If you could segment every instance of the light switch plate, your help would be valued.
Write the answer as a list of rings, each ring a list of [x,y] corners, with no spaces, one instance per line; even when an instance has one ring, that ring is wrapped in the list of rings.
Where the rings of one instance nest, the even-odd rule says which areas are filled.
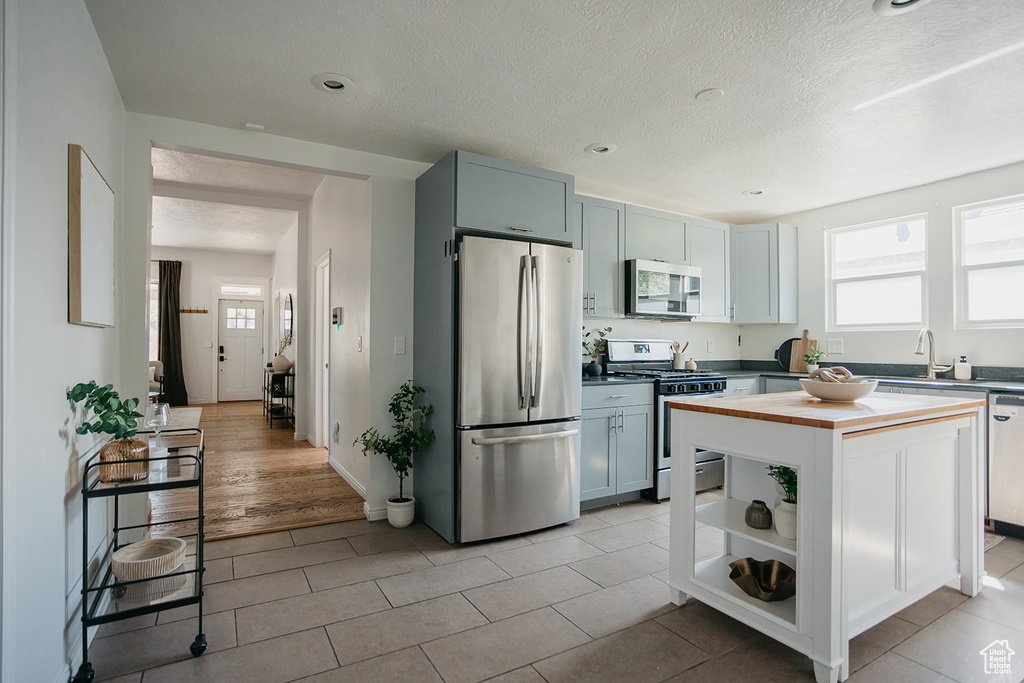
[[[714,341],[709,339],[708,341],[707,339],[707,352],[709,353],[713,353],[714,351]]]
[[[406,355],[406,336],[395,336],[394,339],[394,355]]]
[[[844,341],[841,339],[827,339],[827,353],[832,354],[843,354],[844,350]]]

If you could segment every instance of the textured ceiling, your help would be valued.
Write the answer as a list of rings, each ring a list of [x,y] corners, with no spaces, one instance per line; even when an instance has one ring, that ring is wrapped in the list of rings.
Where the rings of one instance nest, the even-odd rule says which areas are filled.
[[[297,220],[297,212],[169,197],[155,196],[153,200],[153,219],[152,246],[174,247],[271,254],[275,251],[285,234]]]
[[[227,191],[305,201],[311,199],[325,176],[321,174],[251,162],[223,159],[204,155],[154,148],[151,155],[154,180]]]
[[[871,11],[872,0],[504,0],[86,0],[127,109],[239,129],[248,121],[265,125],[267,133],[429,162],[456,147],[575,174],[579,191],[743,223],[1024,160],[1024,3],[1020,0],[934,0],[907,14],[883,19]],[[313,89],[310,76],[329,70],[351,78],[355,87],[341,95]],[[583,147],[597,142],[617,144],[618,152],[603,156],[584,154]],[[725,97],[713,104],[693,99],[704,88],[723,88]],[[748,187],[766,191],[759,198],[740,195]]]
[[[151,155],[155,185],[154,193],[152,245],[158,246],[224,250],[273,254],[284,235],[297,220],[296,212],[245,205],[247,196],[270,197],[296,201],[309,201],[324,179],[324,175],[263,164],[225,159],[190,153],[154,148]],[[187,198],[197,190],[207,197],[210,192],[224,193],[229,197],[235,195],[237,204]],[[174,186],[176,197],[161,196],[163,189]]]

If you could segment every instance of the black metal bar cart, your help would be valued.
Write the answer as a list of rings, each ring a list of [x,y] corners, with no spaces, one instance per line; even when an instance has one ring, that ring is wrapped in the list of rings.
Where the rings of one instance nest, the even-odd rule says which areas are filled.
[[[203,626],[203,468],[204,446],[203,431],[198,429],[161,430],[167,453],[147,458],[148,478],[122,483],[105,483],[100,480],[100,468],[125,462],[100,462],[98,452],[85,463],[82,486],[83,505],[82,590],[82,663],[72,679],[73,683],[92,683],[95,674],[88,655],[88,627],[194,604],[198,605],[198,633],[189,648],[192,656],[201,656],[207,647]],[[116,579],[112,569],[112,553],[129,544],[125,536],[137,536],[143,531],[150,531],[155,537],[174,536],[186,541],[185,560],[176,570],[152,578],[128,581]],[[120,517],[120,496],[181,488],[197,488],[197,507],[195,516],[122,527]],[[89,517],[90,502],[100,499],[113,499],[113,523],[111,537],[106,546],[97,553],[90,570]]]

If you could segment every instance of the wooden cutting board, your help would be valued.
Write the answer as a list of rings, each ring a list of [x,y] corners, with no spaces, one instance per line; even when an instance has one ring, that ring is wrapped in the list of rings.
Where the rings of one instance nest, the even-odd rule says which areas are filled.
[[[818,342],[808,338],[809,330],[804,329],[802,338],[793,342],[790,360],[789,371],[799,373],[807,372],[807,364],[804,358],[805,354],[812,350],[816,350]]]

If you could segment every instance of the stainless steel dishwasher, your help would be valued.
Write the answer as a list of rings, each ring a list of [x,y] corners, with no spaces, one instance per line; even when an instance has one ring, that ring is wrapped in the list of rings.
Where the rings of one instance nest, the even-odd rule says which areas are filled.
[[[1024,395],[991,393],[988,400],[989,406],[989,515],[994,524],[997,533],[1024,538]]]

